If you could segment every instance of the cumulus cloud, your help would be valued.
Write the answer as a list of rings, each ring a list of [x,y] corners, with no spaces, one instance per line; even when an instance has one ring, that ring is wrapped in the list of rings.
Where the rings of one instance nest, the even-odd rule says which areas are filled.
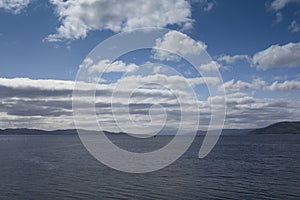
[[[213,0],[190,0],[188,1],[192,3],[190,4],[200,4],[203,9],[203,10],[207,12],[212,10],[215,5],[216,7],[216,2]]]
[[[85,38],[90,30],[110,30],[116,32],[130,30],[143,27],[164,27],[168,25],[176,25],[184,27],[192,23],[191,16],[191,6],[186,0],[155,0],[151,1],[127,0],[118,1],[104,0],[71,0],[67,1],[63,0],[49,0],[56,8],[56,12],[62,24],[57,29],[57,33],[49,35],[46,39],[51,42],[60,41],[66,39],[74,39]]]
[[[284,8],[287,4],[294,3],[300,3],[300,0],[273,0],[269,6],[272,10],[278,11]]]
[[[31,1],[32,0],[0,0],[0,8],[2,8],[7,11],[15,14],[19,14],[24,8],[26,8]]]
[[[1,127],[21,128],[22,127],[43,129],[74,128],[72,113],[72,90],[75,83],[71,81],[51,80],[34,80],[26,78],[20,78],[10,79],[0,78],[0,85],[1,94],[0,109],[1,118],[0,123]],[[115,87],[118,82],[107,85],[97,85],[97,89],[95,101],[95,111],[99,117],[98,119],[103,129],[113,131],[118,131],[115,118],[124,126],[131,120],[124,111],[125,107],[128,109],[132,119],[137,123],[147,123],[153,119],[153,126],[159,126],[161,117],[149,119],[149,112],[160,117],[164,109],[169,116],[168,121],[169,128],[178,125],[180,112],[185,112],[192,117],[199,114],[195,109],[195,104],[187,98],[180,107],[175,95],[186,95],[184,88],[178,87],[178,83],[184,81],[182,77],[172,76],[153,75],[142,77],[128,77],[118,83],[122,85],[133,82],[144,83],[151,81],[161,84],[163,87],[145,87],[139,88],[131,94],[130,102],[125,98],[131,90],[126,91],[126,87],[121,88],[120,92],[113,101],[114,113],[111,107],[111,102],[110,98]],[[250,83],[230,81],[227,85],[233,85],[237,83],[231,93],[227,95],[227,109],[226,128],[244,128],[264,126],[277,121],[286,120],[292,120],[300,117],[299,106],[299,101],[286,99],[263,99],[255,98],[250,94],[240,92],[237,88],[243,89],[258,87],[264,87],[267,89],[276,91],[291,90],[299,90],[300,81],[295,81],[275,82],[270,85],[265,84],[263,80],[257,79]],[[215,102],[217,107],[222,105],[221,97],[215,96],[210,97],[206,100],[197,101],[200,108],[201,119],[200,128],[205,129],[209,122],[211,113],[210,106],[210,102]],[[83,118],[89,119],[92,113],[87,110],[84,101],[86,101],[84,92],[82,98],[78,100],[83,102],[80,108],[82,110]],[[207,78],[188,79],[188,81],[197,84],[201,84],[207,81],[218,81]],[[83,83],[82,90],[92,90],[95,86],[87,83]],[[164,88],[164,87],[172,87],[176,92]],[[183,124],[187,128],[190,124]],[[87,129],[89,124],[87,119]],[[113,117],[113,113],[117,115]]]
[[[113,83],[106,84],[77,83],[79,87],[80,98],[76,100],[80,110],[82,110],[83,117],[89,118],[92,114],[87,108],[87,103],[95,103],[96,112],[99,117],[99,121],[109,130],[114,131],[118,127],[113,121],[117,117],[123,127],[128,125],[130,119],[125,111],[128,107],[132,117],[138,121],[149,121],[149,109],[154,113],[162,113],[162,108],[156,105],[162,105],[170,115],[168,123],[174,125],[178,124],[178,115],[181,111],[177,100],[178,96],[187,100],[182,104],[184,112],[190,112],[191,116],[195,115],[194,101],[191,101],[191,94],[187,92],[186,87],[190,87],[208,82],[214,84],[220,81],[213,77],[184,79],[184,77],[155,74],[146,76],[130,76],[124,77]],[[40,122],[42,118],[48,119],[43,128],[49,130],[49,124],[53,123],[52,129],[65,128],[67,124],[69,128],[73,128],[72,113],[72,95],[75,82],[71,81],[51,80],[34,80],[27,78],[13,78],[15,79],[0,78],[1,100],[0,105],[1,121],[2,127],[23,127],[25,119],[31,122],[30,128],[41,128]],[[87,97],[96,88],[95,99]],[[114,94],[113,102],[114,114],[112,111],[111,98]],[[161,120],[152,119],[154,124],[159,124]],[[127,98],[130,97],[130,102]]]
[[[157,84],[173,90],[177,89],[178,90],[185,90],[188,86],[194,87],[194,86],[207,83],[216,85],[221,81],[216,77],[206,77],[190,78],[186,78],[178,75],[166,76],[168,75],[158,74],[154,74],[156,75],[140,76],[127,76],[119,80],[119,81],[116,83],[125,88],[133,88],[139,85],[144,85],[148,83]]]
[[[249,127],[247,128],[259,127],[263,127],[276,122],[294,120],[300,118],[300,113],[298,107],[300,106],[300,102],[298,100],[278,99],[274,99],[270,98],[266,99],[255,98],[249,94],[241,93],[234,93],[227,96],[227,115],[225,123],[226,127],[242,128]]]
[[[283,83],[279,83],[278,81],[273,82],[268,88],[269,90],[276,91],[285,91],[296,90],[300,90],[300,81],[294,80],[290,80],[292,81],[284,81]]]
[[[200,70],[206,71],[209,72],[214,72],[219,70],[221,66],[218,62],[214,61],[209,62],[211,63],[205,64],[200,66]]]
[[[279,23],[279,22],[283,21],[283,16],[281,12],[279,11],[281,10],[289,4],[296,4],[296,3],[300,4],[300,0],[273,0],[269,5],[268,3],[268,8],[271,10],[276,12],[276,19],[274,21],[275,23]],[[300,29],[300,24],[299,19],[297,20],[293,20],[290,24],[288,28],[291,32],[298,32]]]
[[[262,51],[256,53],[253,57],[253,63],[256,65],[257,69],[264,70],[265,70],[276,67],[296,67],[300,66],[300,43],[289,43],[281,46],[277,44],[273,45],[266,49]]]
[[[237,92],[249,89],[251,88],[251,84],[240,80],[236,81],[236,83],[233,79],[229,81],[224,83],[223,86],[224,87],[226,92]]]
[[[121,72],[133,72],[137,70],[138,68],[138,66],[137,65],[132,63],[128,64],[127,64],[122,61],[118,60],[114,62],[112,62],[109,60],[107,59],[101,60],[97,63],[95,65],[92,59],[88,58],[84,60],[82,65],[79,67],[84,68],[86,68],[88,72],[92,73],[95,72],[102,73]]]
[[[291,32],[295,33],[300,31],[300,19],[296,20],[293,20],[289,26],[290,27],[288,27]]]
[[[251,63],[251,58],[247,55],[236,55],[232,56],[228,55],[222,55],[224,56],[220,56],[217,60],[221,62],[226,62],[228,64],[232,64],[238,61],[245,61]]]
[[[283,75],[279,76],[273,76],[273,80],[279,81],[280,80],[287,80],[288,79],[288,75]]]
[[[277,12],[279,13],[276,13],[276,19],[274,21],[275,23],[279,23],[283,21],[283,16],[281,12]]]
[[[74,85],[74,83],[73,81],[69,81],[45,79],[34,80],[29,78],[16,78],[10,79],[4,78],[0,78],[0,85],[3,86],[14,88],[23,88],[21,87],[28,88],[38,88],[48,90],[57,90],[64,89],[72,90]]]
[[[204,43],[200,41],[196,41],[185,34],[181,33],[177,31],[170,31],[164,35],[163,38],[159,38],[156,40],[156,44],[153,48],[154,56],[154,58],[161,60],[178,60],[181,58],[178,56],[199,55],[204,49],[205,51],[207,46]]]
[[[300,81],[296,80],[287,80],[283,82],[280,82],[276,81],[270,84],[267,83],[267,82],[260,78],[255,78],[250,82],[245,82],[240,80],[236,81],[232,79],[232,80],[229,81],[224,83],[223,86],[227,92],[227,93],[238,92],[242,92],[246,90],[252,89],[259,90],[278,91],[287,91],[285,92],[291,91],[295,91],[300,90]]]

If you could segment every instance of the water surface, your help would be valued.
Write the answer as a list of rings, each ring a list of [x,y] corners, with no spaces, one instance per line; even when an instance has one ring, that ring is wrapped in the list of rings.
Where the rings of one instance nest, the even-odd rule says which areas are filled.
[[[218,143],[211,153],[205,159],[198,159],[198,153],[203,137],[197,137],[188,152],[182,157],[170,166],[159,171],[145,174],[128,174],[111,169],[96,161],[85,149],[77,136],[0,136],[0,175],[1,179],[0,190],[0,199],[141,199],[255,199],[300,199],[300,135],[245,135],[241,136],[222,136]],[[125,136],[111,136],[115,143],[132,150],[144,152],[145,148],[154,149],[162,146],[170,140],[170,136],[159,136],[147,140],[147,145]]]

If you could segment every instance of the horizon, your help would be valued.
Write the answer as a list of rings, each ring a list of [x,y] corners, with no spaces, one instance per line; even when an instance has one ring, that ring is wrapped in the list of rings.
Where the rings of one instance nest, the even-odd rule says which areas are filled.
[[[22,128],[0,128],[0,130],[4,131],[7,130],[16,130],[20,129],[30,130],[44,131],[48,132],[61,131],[67,131],[72,130],[76,131],[79,129],[54,129],[50,130],[40,129]],[[260,127],[245,128],[241,129],[226,129],[224,128],[219,130],[221,130],[253,130],[260,129],[268,127],[272,125],[283,123],[299,123],[300,121],[279,121],[274,123],[273,123],[266,126]],[[83,129],[83,131],[89,131],[94,132],[98,131],[103,132],[118,133],[131,134],[133,133],[121,132],[112,132],[105,130],[89,130]],[[206,132],[208,131],[204,130],[198,129],[197,131]],[[216,130],[218,130],[217,128]]]

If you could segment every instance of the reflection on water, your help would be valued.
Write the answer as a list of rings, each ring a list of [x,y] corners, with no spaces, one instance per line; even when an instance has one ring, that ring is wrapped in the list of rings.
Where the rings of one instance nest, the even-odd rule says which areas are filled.
[[[219,198],[242,199],[300,199],[300,135],[248,135],[246,136],[223,136],[210,154],[202,160],[198,159],[198,152],[203,138],[198,136],[190,149],[183,157],[168,167],[156,172],[145,174],[129,174],[113,170],[96,161],[85,149],[77,136],[0,136],[0,175],[1,179],[0,190],[0,199],[112,199],[214,199]],[[120,135],[118,136],[110,136],[113,141],[124,148],[143,152],[146,148],[152,149],[159,148],[170,141],[170,136],[157,136],[142,143],[135,139]]]

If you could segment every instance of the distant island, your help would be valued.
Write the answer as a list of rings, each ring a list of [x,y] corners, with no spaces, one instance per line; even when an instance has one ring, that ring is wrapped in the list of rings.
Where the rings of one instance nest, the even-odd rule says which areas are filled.
[[[20,128],[16,129],[0,129],[0,135],[76,135],[77,133],[78,132],[74,129],[62,130],[56,130],[50,131],[34,129]]]
[[[266,127],[253,130],[248,133],[251,134],[300,134],[300,121],[295,121],[297,122],[281,122],[270,125]]]
[[[0,135],[76,135],[78,134],[76,129],[57,130],[53,130],[49,131],[36,129],[18,128],[20,129],[0,129]],[[97,132],[98,131],[94,131],[82,130],[89,134],[96,134]],[[104,131],[104,133],[109,134],[126,134],[124,133],[116,133],[112,132]]]
[[[15,129],[0,129],[0,135],[76,135],[78,134],[76,129],[58,130],[54,130],[48,131],[44,130],[32,129],[22,128],[19,128]],[[254,129],[223,129],[222,131],[222,135],[245,135],[245,134]],[[171,136],[176,134],[176,130],[165,130],[160,132],[156,135],[163,136]],[[123,135],[128,133],[119,132],[116,132],[102,131],[106,134],[111,135]],[[95,131],[81,130],[89,134],[97,134],[98,131]],[[197,135],[202,135],[202,136],[206,134],[206,131],[199,130],[198,132],[197,130]],[[186,133],[187,136],[191,133]]]
[[[300,121],[296,121],[298,122],[279,122],[268,126],[263,128],[255,129],[223,129],[222,131],[222,135],[235,135],[258,134],[300,134]],[[76,129],[58,130],[54,130],[50,131],[34,129],[20,128],[18,129],[0,129],[0,135],[76,135],[78,134]],[[174,131],[164,131],[166,132],[161,132],[157,134],[159,135],[174,135]],[[119,133],[104,131],[105,134],[115,134],[113,135],[122,134],[127,134],[121,132]],[[197,130],[197,135],[204,135],[207,133],[204,131],[199,130],[198,132]],[[86,133],[93,134],[97,133],[97,131],[90,131],[84,130]]]

